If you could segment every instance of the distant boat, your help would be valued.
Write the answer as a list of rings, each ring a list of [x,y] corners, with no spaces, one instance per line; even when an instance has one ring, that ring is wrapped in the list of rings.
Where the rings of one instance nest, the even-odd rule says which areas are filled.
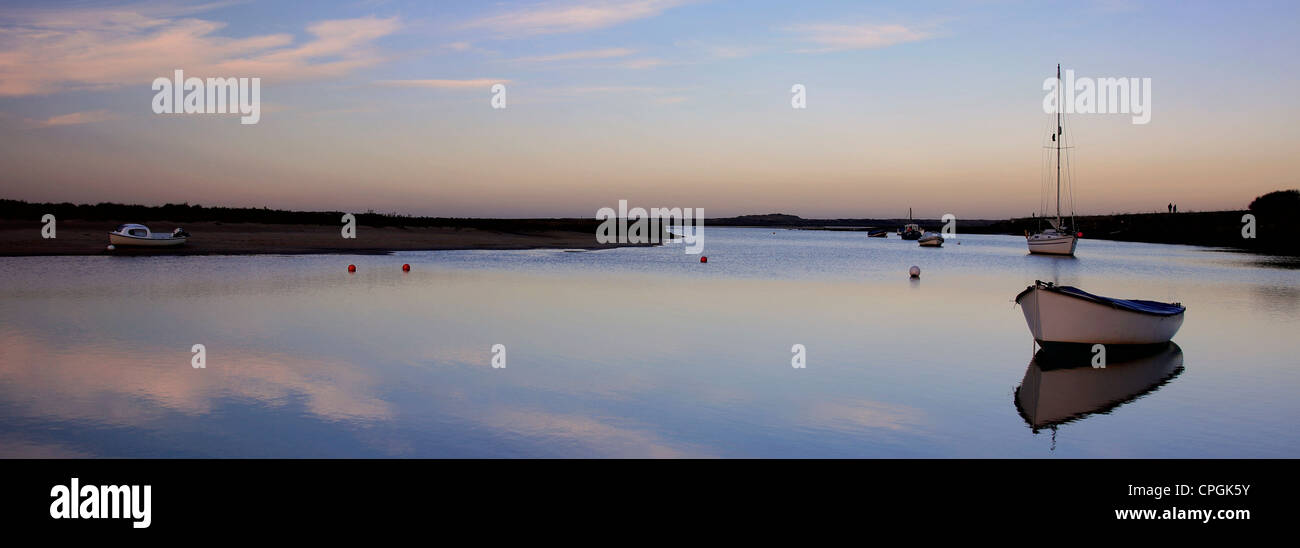
[[[912,209],[909,207],[909,223],[898,231],[903,240],[917,240],[922,237],[923,233],[919,225],[912,223]]]
[[[1158,389],[1183,372],[1183,354],[1178,345],[1171,342],[1129,355],[1121,354],[1111,357],[1104,368],[1091,367],[1090,356],[1041,350],[1034,357],[1027,368],[1021,384],[1015,391],[1016,410],[1033,429],[1051,428],[1095,414],[1108,412]]]
[[[1119,299],[1095,295],[1071,286],[1057,286],[1049,282],[1037,281],[1016,296],[1015,301],[1021,308],[1034,339],[1041,344],[1062,343],[1138,345],[1164,343],[1171,340],[1183,323],[1185,308],[1181,304],[1142,300]]]
[[[929,232],[917,240],[920,247],[941,247],[945,240],[939,233]]]
[[[179,227],[169,234],[160,234],[151,232],[149,228],[140,224],[122,224],[109,234],[110,244],[117,246],[152,247],[165,247],[178,246],[185,243],[190,235]]]
[[[873,229],[868,232],[868,237],[877,238],[887,238],[888,230],[884,229]]]
[[[1026,236],[1029,253],[1074,256],[1078,238],[1071,228],[1064,225],[1061,210],[1061,180],[1062,166],[1061,161],[1062,141],[1064,137],[1061,102],[1061,87],[1060,64],[1057,66],[1057,101],[1055,130],[1051,138],[1054,144],[1055,154],[1056,206],[1056,214],[1054,219],[1047,219],[1050,228]],[[1071,202],[1071,225],[1073,226],[1074,215]]]

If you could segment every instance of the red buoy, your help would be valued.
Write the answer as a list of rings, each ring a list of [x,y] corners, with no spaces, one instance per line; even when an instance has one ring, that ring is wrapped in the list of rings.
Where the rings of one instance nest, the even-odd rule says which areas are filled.
[[[700,263],[707,263],[707,256],[701,256],[700,261]]]
[[[410,265],[408,264],[403,264],[402,266],[402,270],[405,272],[409,272],[410,270]]]
[[[1080,230],[1077,234],[1078,239],[1083,237],[1083,234]]]
[[[348,266],[348,272],[350,272],[351,273],[356,271],[356,266],[351,264],[349,265]]]

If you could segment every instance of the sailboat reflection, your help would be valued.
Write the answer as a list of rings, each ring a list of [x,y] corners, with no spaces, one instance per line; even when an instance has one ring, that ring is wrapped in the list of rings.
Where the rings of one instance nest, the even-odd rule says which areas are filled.
[[[1021,416],[1036,432],[1043,428],[1051,428],[1099,413],[1105,413],[1157,390],[1183,371],[1183,353],[1177,344],[1170,342],[1165,344],[1128,349],[1120,353],[1111,353],[1104,369],[1091,367],[1091,353],[1074,350],[1040,350],[1029,363],[1022,382],[1015,392],[1015,405]]]

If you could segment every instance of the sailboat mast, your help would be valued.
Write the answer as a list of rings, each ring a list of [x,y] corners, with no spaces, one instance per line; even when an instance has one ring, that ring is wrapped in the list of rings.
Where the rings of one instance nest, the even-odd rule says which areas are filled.
[[[1058,96],[1056,104],[1056,119],[1058,131],[1055,138],[1056,146],[1056,189],[1057,193],[1056,206],[1056,228],[1061,229],[1060,189],[1061,163],[1060,161],[1061,145],[1061,140],[1063,133],[1063,129],[1061,126],[1061,84],[1060,64],[1058,64],[1057,71],[1057,92]]]

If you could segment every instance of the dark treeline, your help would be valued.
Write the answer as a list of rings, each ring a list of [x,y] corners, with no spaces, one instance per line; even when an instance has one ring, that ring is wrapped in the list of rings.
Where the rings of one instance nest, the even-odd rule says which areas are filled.
[[[185,203],[151,206],[105,202],[96,204],[46,203],[32,203],[16,200],[0,199],[0,220],[39,221],[44,214],[52,214],[61,221],[71,219],[91,221],[151,223],[156,222],[192,223],[199,222],[322,225],[339,226],[345,211],[324,211],[308,212],[258,208],[210,207]],[[439,227],[468,228],[509,232],[529,232],[553,230],[593,231],[599,222],[594,219],[505,219],[426,217],[366,212],[354,214],[358,225],[373,227]]]
[[[1271,253],[1300,255],[1300,239],[1294,238],[1288,230],[1290,224],[1300,217],[1300,190],[1280,190],[1260,196],[1250,203],[1249,209],[1230,211],[1094,215],[1077,217],[1075,229],[1084,233],[1084,238],[1226,247]],[[44,214],[54,214],[57,218],[112,222],[202,222],[318,225],[339,226],[344,211],[303,212],[263,208],[208,207],[186,204],[151,206],[110,203],[89,204],[55,203],[31,203],[0,198],[0,219],[37,222]],[[600,224],[597,219],[506,219],[426,217],[367,212],[355,214],[358,225],[373,227],[439,227],[468,228],[506,232],[532,232],[552,230],[591,232]],[[705,224],[716,226],[757,226],[779,228],[875,227],[893,230],[910,221],[906,219],[806,219],[785,213],[708,219]],[[1044,218],[1032,217],[1004,220],[957,219],[958,233],[1021,234],[1042,229]],[[1254,238],[1243,237],[1245,213],[1255,217]],[[940,230],[944,223],[937,219],[914,219],[926,230]]]
[[[1077,230],[1083,232],[1085,238],[1093,238],[1154,243],[1195,245],[1233,248],[1266,253],[1300,256],[1300,241],[1293,237],[1289,229],[1294,220],[1300,217],[1300,190],[1279,190],[1257,197],[1246,210],[1171,213],[1167,212],[1084,216],[1076,218]],[[987,228],[1000,233],[1015,234],[1041,229],[1044,218],[1020,218],[997,223]],[[1249,215],[1253,218],[1253,230],[1248,230]]]
[[[1293,220],[1300,219],[1300,190],[1278,190],[1258,197],[1244,210],[1201,212],[1119,214],[1079,216],[1075,218],[1075,229],[1088,238],[1155,243],[1226,247],[1265,253],[1300,256],[1300,239],[1294,238],[1288,229]],[[885,228],[892,231],[910,221],[906,219],[807,219],[792,215],[776,213],[772,214],[710,219],[706,224],[718,226],[749,226],[781,228],[828,229],[839,227],[864,227]],[[1028,217],[1004,220],[958,219],[956,225],[958,233],[1018,235],[1041,230],[1047,226],[1043,217]],[[911,220],[926,230],[940,231],[944,223],[938,219],[917,219]],[[1247,213],[1254,217],[1253,238],[1246,237],[1248,220],[1242,220]]]
[[[706,225],[723,226],[821,229],[832,228],[884,228],[892,231],[908,223],[917,223],[922,229],[937,231],[945,224],[939,219],[915,219],[893,218],[887,219],[867,218],[810,219],[788,214],[775,213],[760,215],[745,215],[733,217],[707,219]],[[987,233],[986,228],[1002,221],[975,219],[962,219],[959,224],[965,232],[978,233]]]

